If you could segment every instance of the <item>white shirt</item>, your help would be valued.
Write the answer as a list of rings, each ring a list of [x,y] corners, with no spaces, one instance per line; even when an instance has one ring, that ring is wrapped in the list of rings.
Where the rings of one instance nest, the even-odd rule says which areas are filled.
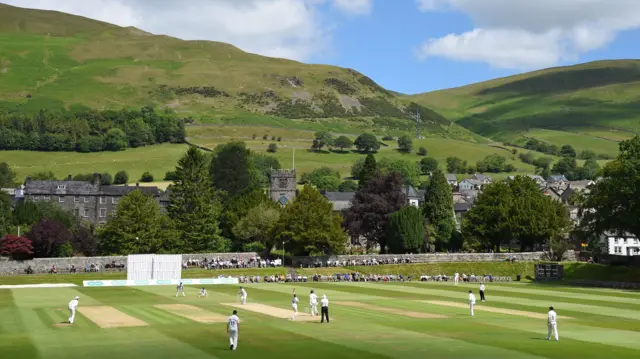
[[[299,300],[297,297],[293,297],[292,301],[292,305],[298,305],[296,304],[300,301]]]
[[[548,323],[551,324],[556,324],[557,316],[556,312],[554,310],[550,310],[548,313]]]
[[[239,291],[241,292],[241,296],[246,296],[247,293],[246,292],[244,288],[243,288]]]
[[[459,277],[459,273],[455,273],[455,278],[458,278]]]
[[[322,300],[321,298],[321,306],[324,307],[328,307],[329,301],[327,298],[323,298]]]
[[[484,284],[481,284],[480,287],[481,288],[478,290],[483,291],[485,290],[485,288]]]
[[[475,294],[471,293],[469,295],[469,303],[471,304],[475,304],[476,300]]]
[[[78,300],[74,299],[69,302],[69,306],[70,310],[71,308],[75,309],[76,308],[78,304]]]
[[[315,293],[311,293],[313,294],[310,294],[310,302],[314,304],[317,303],[317,295]]]
[[[238,325],[240,321],[239,317],[236,315],[231,315],[228,320],[229,331],[238,331]]]
[[[206,292],[207,294],[206,289],[202,288],[204,289],[201,289],[200,293],[202,294],[206,294]]]

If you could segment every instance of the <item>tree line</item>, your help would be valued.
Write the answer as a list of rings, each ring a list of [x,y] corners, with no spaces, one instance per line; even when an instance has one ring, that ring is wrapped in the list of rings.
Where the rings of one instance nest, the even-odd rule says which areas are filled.
[[[126,149],[161,143],[183,143],[185,139],[185,120],[177,117],[169,111],[159,112],[148,107],[144,107],[139,110],[91,110],[71,112],[53,112],[42,110],[34,116],[6,110],[0,110],[0,150],[63,151],[91,152],[110,151],[118,151]]]

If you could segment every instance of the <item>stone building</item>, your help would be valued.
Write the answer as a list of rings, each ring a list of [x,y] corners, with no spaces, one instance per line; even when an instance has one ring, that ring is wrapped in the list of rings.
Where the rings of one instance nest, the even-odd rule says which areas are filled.
[[[296,186],[297,182],[295,169],[290,170],[271,170],[270,181],[269,195],[272,201],[279,203],[282,206],[284,206],[295,198],[297,189]]]
[[[28,176],[24,185],[24,200],[36,202],[50,202],[58,204],[64,209],[89,222],[99,224],[104,223],[115,213],[121,197],[133,191],[138,190],[153,197],[159,203],[162,192],[156,187],[139,186],[138,183],[134,186],[122,186],[100,185],[100,174],[94,174],[92,181],[73,181],[70,176],[65,180],[32,180]]]

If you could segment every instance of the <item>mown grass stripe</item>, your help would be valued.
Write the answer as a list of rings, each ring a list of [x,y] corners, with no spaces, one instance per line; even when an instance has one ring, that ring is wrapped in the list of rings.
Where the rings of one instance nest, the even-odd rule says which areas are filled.
[[[183,324],[187,322],[181,319],[183,318],[174,317],[152,307],[134,306],[122,306],[117,308],[132,316],[140,319],[153,325],[154,324],[168,325],[169,324]]]

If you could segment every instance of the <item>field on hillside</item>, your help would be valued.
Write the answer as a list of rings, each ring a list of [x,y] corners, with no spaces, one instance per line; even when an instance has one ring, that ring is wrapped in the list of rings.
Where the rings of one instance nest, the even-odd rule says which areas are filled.
[[[477,293],[478,284],[424,283],[414,281],[389,283],[337,283],[247,284],[248,302],[244,307],[238,303],[238,285],[207,285],[208,298],[197,298],[198,288],[187,285],[185,297],[176,297],[173,286],[135,287],[87,287],[20,289],[0,289],[0,352],[8,358],[22,359],[129,358],[268,358],[388,358],[399,359],[422,358],[594,358],[636,358],[640,347],[640,292],[523,284],[487,283],[487,302],[477,302],[474,317],[470,317],[467,302],[468,289]],[[321,324],[319,318],[308,315],[308,293],[312,289],[330,300],[330,324]],[[231,352],[225,329],[226,319],[236,308],[241,321],[237,351]],[[558,313],[559,342],[544,340],[547,334],[546,311],[552,304]],[[80,297],[80,305],[73,326],[63,324],[68,318],[67,303],[76,295]],[[291,293],[295,288],[300,297],[299,313],[295,321],[289,320]]]

